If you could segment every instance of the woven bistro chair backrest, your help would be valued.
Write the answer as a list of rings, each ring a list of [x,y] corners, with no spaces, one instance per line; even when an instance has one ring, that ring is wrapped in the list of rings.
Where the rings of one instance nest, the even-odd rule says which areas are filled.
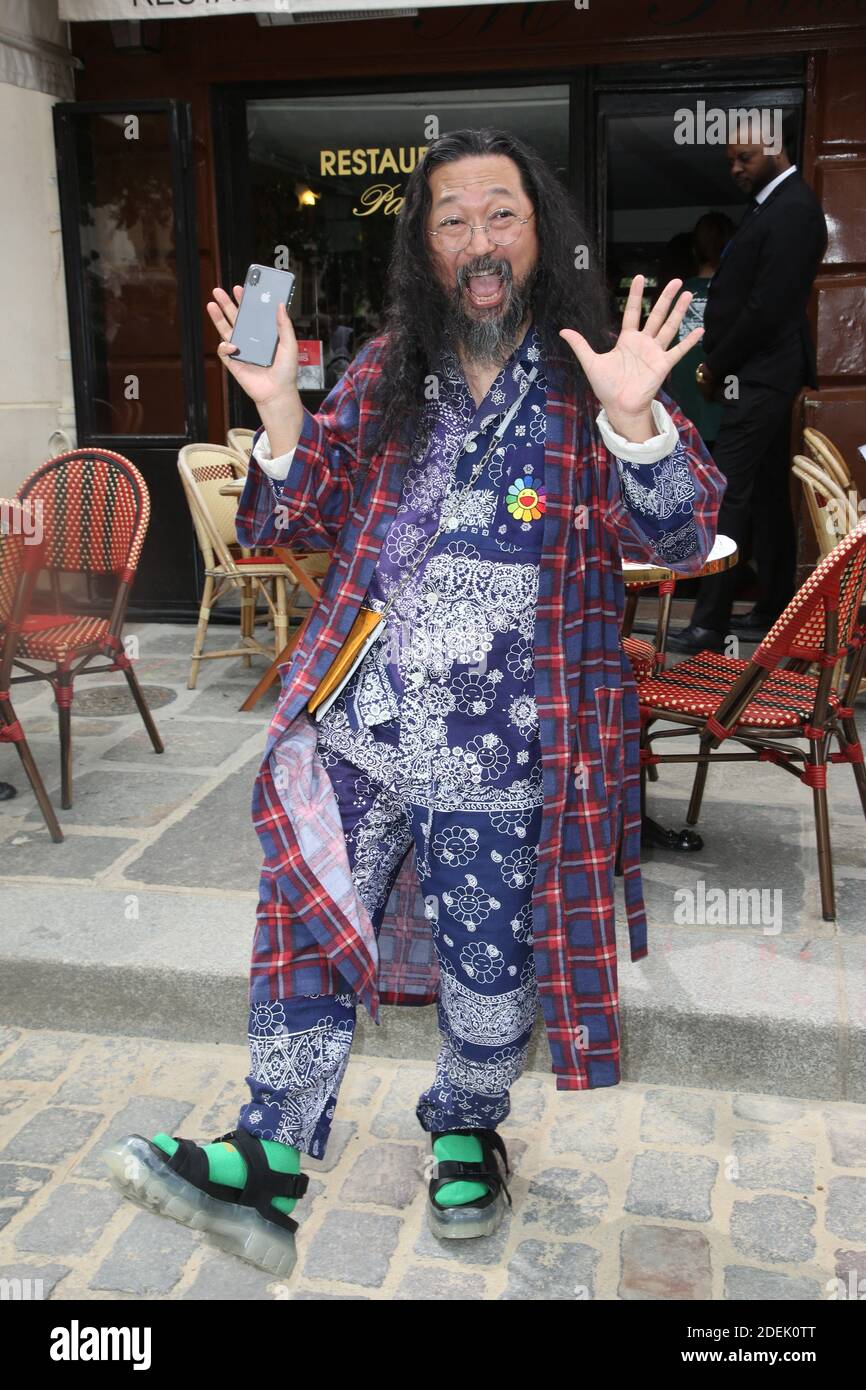
[[[755,651],[752,661],[771,670],[783,658],[833,665],[845,657],[854,638],[866,580],[866,517],[822,559]],[[831,651],[825,651],[826,616],[834,610],[838,615],[837,635]]]
[[[810,516],[822,556],[828,554],[853,527],[858,519],[856,509],[851,507],[848,495],[818,464],[802,455],[795,455],[792,465],[792,471],[802,484]]]
[[[222,496],[219,489],[227,482],[245,478],[247,470],[246,463],[235,451],[225,446],[206,444],[191,444],[183,447],[178,454],[178,468],[193,520],[205,567],[209,570],[220,564],[230,571],[236,568],[228,547],[237,544],[235,525],[238,498]]]
[[[852,477],[842,454],[829,438],[820,431],[807,426],[803,432],[804,443],[810,455],[844,491],[852,487]]]
[[[81,448],[60,454],[43,463],[28,476],[18,490],[17,497],[38,509],[44,538],[45,566],[50,569],[72,572],[114,574],[131,583],[138,565],[150,518],[150,499],[143,477],[128,458],[107,450]]]
[[[235,427],[228,430],[226,438],[228,447],[232,449],[248,463],[255,431],[249,428],[241,427]]]

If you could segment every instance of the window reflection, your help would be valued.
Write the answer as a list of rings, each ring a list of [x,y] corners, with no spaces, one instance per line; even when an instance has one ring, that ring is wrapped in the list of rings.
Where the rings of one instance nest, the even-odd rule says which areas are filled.
[[[317,369],[326,389],[335,382],[364,341],[378,330],[395,216],[399,213],[406,179],[430,142],[424,132],[445,131],[471,126],[497,126],[509,129],[537,148],[566,181],[568,162],[568,86],[561,85],[412,93],[261,99],[247,102],[252,260],[271,264],[287,247],[288,265],[298,277],[291,312],[298,339],[311,343],[305,386],[315,390]]]
[[[99,435],[182,435],[186,431],[168,121],[166,113],[143,113],[130,116],[119,114],[81,115],[75,119],[76,151],[80,183],[80,232],[85,298],[95,366],[93,429]]]

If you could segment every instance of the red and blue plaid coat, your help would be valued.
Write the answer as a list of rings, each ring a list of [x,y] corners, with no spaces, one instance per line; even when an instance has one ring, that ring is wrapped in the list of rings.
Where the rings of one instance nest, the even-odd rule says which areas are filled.
[[[617,466],[601,440],[596,421],[599,404],[588,410],[546,365],[548,383],[545,458],[546,508],[534,645],[536,701],[540,724],[545,799],[533,901],[534,952],[539,993],[558,1089],[588,1089],[620,1081],[620,1032],[615,931],[614,868],[620,819],[623,826],[622,870],[632,962],[647,955],[647,928],[640,874],[639,715],[635,681],[620,642],[624,595],[620,558],[666,562],[625,501]],[[397,510],[409,447],[395,441],[376,451],[374,393],[385,340],[377,337],[360,352],[314,416],[307,411],[287,482],[273,483],[252,460],[238,512],[237,533],[242,545],[289,544],[298,549],[333,549],[333,561],[303,636],[287,667],[253,796],[253,818],[265,852],[250,982],[253,1001],[353,989],[378,1023],[380,1004],[426,1004],[436,999],[439,969],[410,850],[391,895],[378,940],[352,884],[333,791],[315,750],[315,725],[304,707],[340,648],[366,593],[384,538]],[[685,574],[697,572],[711,547],[724,484],[693,426],[664,394],[659,396],[673,418],[694,485],[695,550],[672,567]]]

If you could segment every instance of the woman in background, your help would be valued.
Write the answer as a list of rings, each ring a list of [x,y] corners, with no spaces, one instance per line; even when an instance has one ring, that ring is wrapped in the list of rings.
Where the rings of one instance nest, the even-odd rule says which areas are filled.
[[[698,273],[685,281],[681,289],[692,292],[692,298],[679,329],[678,342],[694,329],[702,326],[709,285],[721,259],[724,248],[734,231],[734,224],[726,214],[711,210],[698,219],[692,234],[692,245]],[[695,372],[702,359],[700,342],[676,363],[670,374],[669,391],[686,415],[696,427],[707,449],[712,453],[723,410],[722,404],[705,400],[700,393],[695,378]]]

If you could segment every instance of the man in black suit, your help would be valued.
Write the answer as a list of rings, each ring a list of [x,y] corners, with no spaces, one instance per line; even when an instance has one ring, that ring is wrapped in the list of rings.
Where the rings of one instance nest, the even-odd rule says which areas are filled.
[[[789,497],[789,451],[792,402],[803,385],[817,386],[815,353],[805,312],[811,288],[828,242],[822,207],[785,152],[767,154],[762,144],[736,141],[726,147],[733,181],[753,198],[710,284],[704,320],[704,358],[695,375],[704,397],[722,402],[724,410],[713,459],[728,481],[717,530],[735,540],[742,557],[736,568],[703,580],[690,625],[669,638],[669,646],[676,651],[724,650],[726,635],[731,628],[744,640],[759,640],[793,596],[796,564],[796,538]],[[746,619],[731,619],[732,607],[745,562],[742,555],[750,540],[758,572],[760,598]]]

